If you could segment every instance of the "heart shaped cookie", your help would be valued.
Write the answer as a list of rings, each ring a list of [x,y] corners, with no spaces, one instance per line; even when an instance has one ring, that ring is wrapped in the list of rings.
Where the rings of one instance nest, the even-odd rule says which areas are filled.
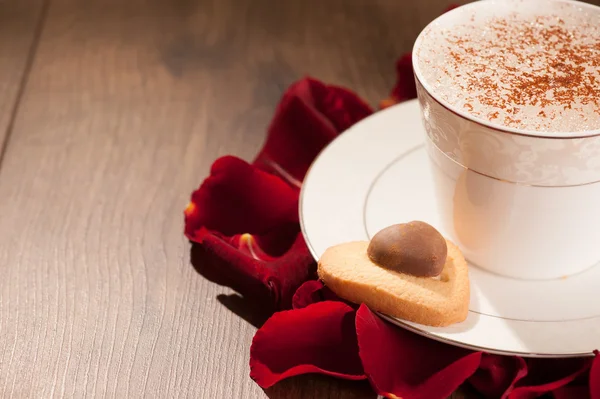
[[[432,227],[422,222],[412,222],[405,224],[393,225],[381,231],[370,241],[357,241],[344,243],[328,248],[321,257],[318,263],[318,276],[325,285],[342,298],[357,304],[364,303],[372,309],[391,316],[430,326],[445,326],[464,321],[467,317],[470,298],[470,289],[468,266],[459,248],[450,241],[444,238]]]

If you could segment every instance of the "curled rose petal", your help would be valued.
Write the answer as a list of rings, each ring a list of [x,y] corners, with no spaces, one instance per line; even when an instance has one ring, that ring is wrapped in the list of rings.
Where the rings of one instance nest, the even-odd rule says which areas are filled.
[[[196,232],[196,237],[202,244],[193,243],[190,256],[192,264],[199,273],[212,282],[229,287],[246,297],[258,302],[268,304],[272,304],[270,288],[266,283],[269,273],[264,261],[253,259],[232,244],[232,238],[202,228]]]
[[[278,106],[274,117],[269,127],[266,141],[261,151],[256,158],[254,163],[261,168],[277,174],[291,184],[299,187],[309,166],[322,149],[332,140],[349,127],[372,113],[372,109],[354,93],[344,88],[328,85],[311,78],[304,78],[289,87]]]
[[[287,252],[281,256],[274,258],[264,253],[253,238],[246,235],[230,237],[202,228],[196,233],[196,237],[201,244],[192,246],[192,263],[203,276],[216,283],[230,287],[251,300],[272,305],[274,309],[287,309],[291,307],[292,298],[296,290],[302,283],[315,277],[316,265],[308,250],[301,234],[297,233],[295,240]]]
[[[262,249],[257,240],[253,235],[246,233],[245,234],[237,235],[230,240],[233,246],[237,248],[240,252],[253,259],[265,261],[267,262],[272,261],[277,258],[270,255]]]
[[[185,212],[185,234],[191,240],[197,242],[196,232],[202,227],[212,230],[216,230],[225,235],[231,235],[248,233],[253,234],[265,234],[282,224],[298,222],[298,189],[287,184],[278,177],[257,168],[236,157],[226,156],[215,161],[211,169],[210,175],[192,195],[191,201]]]
[[[312,304],[305,308],[275,313],[255,334],[250,351],[250,377],[264,389],[286,378],[307,373],[318,373],[351,380],[360,380],[365,378],[358,352],[354,322],[355,311],[344,303],[329,301]]]
[[[313,303],[322,302],[322,290],[324,286],[320,281],[316,280],[308,281],[301,285],[295,293],[292,300],[292,309],[299,309],[304,308]]]
[[[311,304],[326,301],[338,301],[345,302],[329,289],[323,285],[321,281],[317,280],[312,280],[306,282],[299,287],[293,296],[292,307],[296,309],[304,308]]]
[[[296,289],[305,281],[314,277],[315,264],[301,235],[298,220],[298,190],[274,175],[259,169],[238,158],[227,156],[219,159],[213,164],[210,175],[192,195],[192,199],[185,212],[185,235],[201,247],[192,247],[192,262],[199,272],[212,281],[225,285],[254,300],[268,300],[278,309],[291,307],[291,299]]]
[[[463,349],[433,341],[387,323],[374,314],[363,304],[356,313],[356,326],[360,355],[366,375],[377,393],[383,396],[394,398],[429,399],[446,398],[478,369],[482,356],[481,352],[471,352]]]
[[[285,254],[290,248],[297,238],[300,231],[300,226],[296,223],[283,223],[274,227],[267,233],[262,235],[245,233],[236,235],[232,237],[232,244],[240,249],[240,250],[257,259],[266,260],[273,260]]]
[[[292,298],[297,289],[306,281],[316,278],[316,263],[313,258],[308,249],[301,233],[298,233],[296,240],[288,252],[271,264],[268,265],[271,271],[270,275],[268,279],[268,284],[271,290],[273,298],[280,309],[290,309],[292,305]]]
[[[509,399],[531,399],[536,398],[545,393],[551,393],[565,386],[584,374],[589,370],[592,363],[592,359],[586,358],[575,358],[573,359],[530,359],[527,361],[529,371],[526,377],[520,380],[517,385],[508,396]]]
[[[471,384],[475,389],[486,397],[491,398],[505,398],[510,392],[515,384],[527,374],[527,364],[522,358],[515,356],[503,356],[487,354],[483,354],[479,368],[469,380]]]

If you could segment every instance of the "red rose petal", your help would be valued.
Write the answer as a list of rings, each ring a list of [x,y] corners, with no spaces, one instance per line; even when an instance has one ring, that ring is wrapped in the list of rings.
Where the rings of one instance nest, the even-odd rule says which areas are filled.
[[[267,283],[270,272],[265,262],[253,259],[230,244],[231,238],[202,228],[196,233],[196,237],[202,245],[196,244],[192,245],[191,256],[191,262],[200,274],[209,280],[221,285],[228,286],[244,296],[258,302],[273,304],[271,289]]]
[[[292,300],[292,309],[299,309],[304,308],[314,303],[322,302],[321,290],[325,287],[320,281],[316,280],[312,280],[308,281],[301,285],[295,293]]]
[[[246,248],[239,249],[239,240],[203,228],[196,232],[196,237],[202,245],[193,247],[192,262],[203,276],[216,283],[230,287],[251,300],[268,302],[274,305],[276,309],[287,309],[291,307],[292,298],[298,287],[308,280],[315,278],[316,270],[316,265],[300,233],[298,233],[293,244],[284,255],[272,260],[267,260],[256,257],[261,249],[254,249],[254,253],[249,253]]]
[[[329,289],[322,284],[319,280],[312,280],[306,282],[299,287],[293,296],[292,305],[293,309],[299,309],[304,308],[314,303],[325,301],[339,301],[344,302],[350,306],[352,306],[345,301],[344,301]]]
[[[265,252],[259,244],[257,239],[252,234],[244,233],[246,234],[237,235],[231,238],[231,243],[233,247],[239,249],[237,250],[253,259],[267,262],[272,261],[276,258]]]
[[[269,127],[266,141],[261,151],[256,158],[255,163],[259,167],[279,175],[290,183],[299,187],[309,166],[322,149],[339,134],[355,123],[369,115],[373,112],[371,108],[355,94],[348,90],[340,87],[326,85],[316,79],[306,78],[291,85],[284,95],[276,110],[275,115]]]
[[[503,356],[487,354],[483,354],[479,368],[469,380],[472,386],[479,392],[489,398],[505,398],[517,382],[527,374],[527,364],[522,358],[514,356]]]
[[[600,354],[597,352],[595,352],[595,357],[592,364],[590,371],[589,380],[589,388],[591,399],[600,399]]]
[[[558,390],[553,391],[553,395],[554,399],[590,399],[589,388],[584,385],[580,385],[576,386],[566,386],[556,389]]]
[[[284,379],[292,376],[309,373],[318,373],[351,380],[360,380],[365,378],[358,352],[354,322],[355,311],[344,303],[328,301],[313,304],[305,308],[275,313],[257,332],[253,339],[250,354],[250,376],[261,388],[267,388]]]
[[[373,110],[370,106],[354,93],[345,88],[331,85],[326,85],[313,79],[309,79],[312,85],[315,102],[315,107],[332,123],[339,134],[350,128],[354,124],[372,114]]]
[[[377,393],[384,396],[394,395],[401,398],[426,399],[446,398],[477,370],[483,355],[479,352],[470,352],[466,350],[434,341],[386,323],[370,311],[365,305],[361,305],[356,316],[356,325],[359,347],[359,352],[365,372]]]
[[[517,383],[518,387],[514,388],[507,397],[510,399],[531,399],[536,398],[545,393],[549,393],[567,385],[589,370],[592,363],[591,359],[584,358],[576,359],[529,359],[527,363],[529,371],[527,376]]]
[[[301,233],[299,233],[294,243],[288,252],[268,266],[271,271],[268,281],[270,287],[274,298],[280,309],[290,309],[292,305],[292,298],[297,289],[306,281],[316,278],[316,263],[307,247],[303,237]]]
[[[196,232],[202,227],[230,236],[237,234],[265,234],[279,225],[298,222],[298,190],[287,184],[278,177],[257,168],[236,157],[226,156],[214,161],[210,175],[192,195],[192,200],[185,213],[185,234],[191,241],[197,241]]]
[[[279,257],[285,254],[296,240],[298,235],[300,232],[300,228],[299,224],[295,222],[283,223],[273,228],[267,233],[262,235],[252,234],[253,239],[255,244],[268,256],[275,258]]]

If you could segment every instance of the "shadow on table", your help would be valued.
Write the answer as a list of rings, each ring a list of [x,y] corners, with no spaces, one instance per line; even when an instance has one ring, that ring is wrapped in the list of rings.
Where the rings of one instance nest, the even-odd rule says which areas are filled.
[[[321,399],[325,398],[346,399],[376,399],[378,398],[367,381],[353,381],[338,379],[322,375],[314,374],[310,374],[288,378],[278,383],[272,387],[264,390],[267,397],[271,399]],[[482,395],[478,394],[474,389],[466,384],[461,387],[449,397],[446,399],[484,399]]]
[[[278,383],[272,387],[264,390],[267,397],[271,399],[321,399],[325,398],[348,399],[376,399],[377,397],[367,381],[351,381],[338,379],[316,374],[292,377]]]
[[[264,324],[271,314],[258,304],[252,301],[248,300],[236,293],[228,295],[222,294],[217,295],[217,300],[235,314],[241,317],[256,328],[260,328]]]
[[[221,294],[217,296],[217,300],[228,309],[245,320],[249,323],[258,328],[267,320],[274,310],[270,304],[269,294],[261,283],[253,286],[241,281],[236,281],[236,277],[222,271],[228,270],[221,260],[209,254],[198,244],[192,243],[190,251],[190,261],[195,270],[206,279],[217,284],[231,288],[237,292],[229,295]],[[245,299],[251,296],[252,300]]]

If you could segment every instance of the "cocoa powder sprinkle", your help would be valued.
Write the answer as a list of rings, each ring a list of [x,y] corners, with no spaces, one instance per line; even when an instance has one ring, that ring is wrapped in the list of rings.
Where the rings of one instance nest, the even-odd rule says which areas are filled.
[[[565,132],[600,129],[600,22],[600,13],[596,12],[595,18],[584,14],[589,11],[567,8],[535,16],[513,12],[476,21],[473,16],[458,28],[454,27],[431,34],[424,40],[431,40],[430,50],[419,54],[419,59],[428,56],[437,59],[429,64],[429,68],[421,68],[427,79],[427,74],[445,77],[436,80],[435,90],[439,90],[445,100],[456,106],[460,106],[477,117],[515,128],[551,132]]]

